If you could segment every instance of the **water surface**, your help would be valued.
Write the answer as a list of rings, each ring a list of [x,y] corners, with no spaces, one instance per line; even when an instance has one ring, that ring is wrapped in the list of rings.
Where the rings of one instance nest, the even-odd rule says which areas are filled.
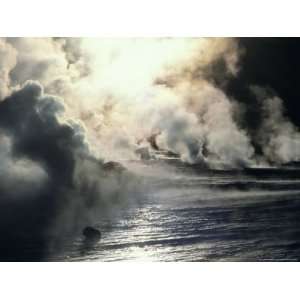
[[[48,260],[61,261],[207,261],[297,261],[300,257],[300,169],[256,169],[240,171],[205,171],[200,168],[174,163],[166,166],[156,164],[138,165],[130,166],[142,174],[148,174],[145,180],[147,187],[141,201],[128,207],[122,208],[118,218],[101,218],[95,226],[102,231],[102,240],[93,244],[85,244],[81,237],[67,244],[62,252],[49,254]]]

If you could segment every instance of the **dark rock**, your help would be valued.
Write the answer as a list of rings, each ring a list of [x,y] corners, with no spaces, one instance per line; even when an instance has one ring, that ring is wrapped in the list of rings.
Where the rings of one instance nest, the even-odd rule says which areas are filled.
[[[126,171],[126,169],[121,163],[112,161],[110,161],[103,164],[103,169],[106,171],[114,171],[121,172]]]
[[[157,138],[160,134],[160,132],[153,134],[149,137],[148,136],[147,140],[150,144],[153,149],[156,150],[160,150],[160,149],[157,143],[157,139],[156,141]]]
[[[146,147],[143,147],[139,148],[135,151],[137,155],[139,155],[142,160],[150,160],[151,158],[151,154],[150,156],[149,149]]]
[[[85,236],[86,240],[91,240],[95,241],[96,240],[100,240],[101,238],[101,232],[98,230],[92,227],[88,226],[83,229],[82,234]]]

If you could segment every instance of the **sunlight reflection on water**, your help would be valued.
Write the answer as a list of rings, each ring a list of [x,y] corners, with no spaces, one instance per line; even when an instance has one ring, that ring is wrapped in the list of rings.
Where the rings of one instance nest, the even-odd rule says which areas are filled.
[[[242,176],[229,173],[200,175],[196,181],[195,175],[187,176],[154,180],[150,183],[153,187],[147,201],[137,206],[133,206],[124,210],[121,217],[108,226],[108,220],[100,220],[97,226],[103,233],[103,237],[101,241],[93,245],[85,246],[80,238],[66,247],[64,253],[50,255],[49,260],[86,261],[191,261],[262,260],[291,260],[298,259],[300,247],[300,184],[297,178],[285,178],[281,176]],[[221,189],[215,186],[222,183]],[[246,186],[241,185],[246,182]]]

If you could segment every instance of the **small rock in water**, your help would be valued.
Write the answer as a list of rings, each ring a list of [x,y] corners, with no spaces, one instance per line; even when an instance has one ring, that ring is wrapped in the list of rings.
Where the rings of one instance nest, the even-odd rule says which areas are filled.
[[[98,230],[92,227],[88,226],[87,228],[86,226],[82,232],[86,239],[87,240],[94,240],[92,241],[100,240],[101,238],[101,232]]]
[[[126,171],[126,169],[121,163],[113,161],[110,161],[103,164],[103,169],[106,171],[114,171],[121,172]]]

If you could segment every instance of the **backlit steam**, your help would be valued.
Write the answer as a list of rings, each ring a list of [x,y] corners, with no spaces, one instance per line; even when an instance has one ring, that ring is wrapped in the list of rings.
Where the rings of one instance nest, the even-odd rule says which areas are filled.
[[[137,158],[135,151],[138,147],[138,141],[142,141],[155,134],[159,146],[178,154],[185,161],[190,163],[201,162],[213,167],[241,167],[257,163],[251,139],[245,127],[241,128],[237,121],[242,115],[238,103],[239,99],[231,99],[209,79],[213,72],[215,77],[219,76],[213,66],[221,62],[226,76],[238,76],[238,72],[242,65],[239,61],[243,49],[239,49],[236,40],[227,38],[198,38],[124,39],[52,39],[12,38],[1,41],[1,70],[2,86],[0,90],[2,97],[27,80],[32,79],[40,81],[47,93],[61,96],[65,102],[66,116],[78,119],[84,124],[89,142],[96,155],[106,159],[124,160]],[[297,158],[300,154],[288,155],[281,149],[277,154],[279,161],[286,162]],[[259,143],[265,148],[264,155],[269,162],[274,157],[266,143]],[[275,146],[283,149],[284,139],[275,138],[282,146]]]
[[[210,65],[220,59],[224,60],[228,73],[235,75],[238,71],[238,62],[239,52],[234,40],[228,39],[139,39],[137,40],[82,40],[82,49],[90,59],[89,68],[91,73],[77,84],[77,91],[89,96],[90,101],[81,104],[84,110],[90,111],[86,120],[94,129],[94,139],[100,143],[99,147],[109,144],[109,149],[102,149],[107,153],[116,153],[110,149],[124,149],[119,158],[124,158],[124,151],[132,155],[136,146],[136,141],[150,136],[156,132],[160,133],[157,137],[157,143],[163,148],[179,154],[182,160],[192,163],[197,162],[205,162],[212,165],[216,162],[227,164],[234,167],[248,164],[253,151],[247,137],[246,133],[240,130],[233,120],[232,115],[232,105],[223,92],[216,88],[204,78]],[[226,143],[229,134],[233,137],[234,143]],[[204,158],[203,151],[204,146],[209,153]],[[85,97],[76,96],[81,99]]]
[[[52,40],[48,39],[14,39],[9,41],[19,52],[19,63],[12,74],[15,83],[22,82],[26,79],[26,74],[32,79],[39,80],[44,86],[46,92],[62,96],[67,104],[67,112],[73,117],[80,119],[85,125],[93,149],[107,159],[121,159],[136,158],[137,141],[144,139],[159,131],[158,142],[167,149],[179,154],[182,159],[191,163],[203,161],[202,148],[205,143],[215,160],[226,161],[234,164],[248,160],[250,151],[240,153],[243,146],[231,144],[229,157],[234,156],[236,152],[239,157],[228,160],[228,156],[216,145],[223,142],[224,128],[219,132],[222,125],[213,127],[214,135],[209,137],[212,118],[218,119],[230,126],[247,144],[247,138],[233,122],[231,115],[231,105],[225,95],[204,79],[208,66],[219,59],[223,59],[230,74],[236,74],[238,70],[238,49],[233,40],[227,39],[90,39],[75,40],[65,39]],[[210,103],[209,97],[217,100]],[[218,92],[221,97],[215,99]],[[211,140],[217,141],[213,146]],[[197,111],[191,110],[193,105]],[[201,116],[201,110],[205,117]]]

